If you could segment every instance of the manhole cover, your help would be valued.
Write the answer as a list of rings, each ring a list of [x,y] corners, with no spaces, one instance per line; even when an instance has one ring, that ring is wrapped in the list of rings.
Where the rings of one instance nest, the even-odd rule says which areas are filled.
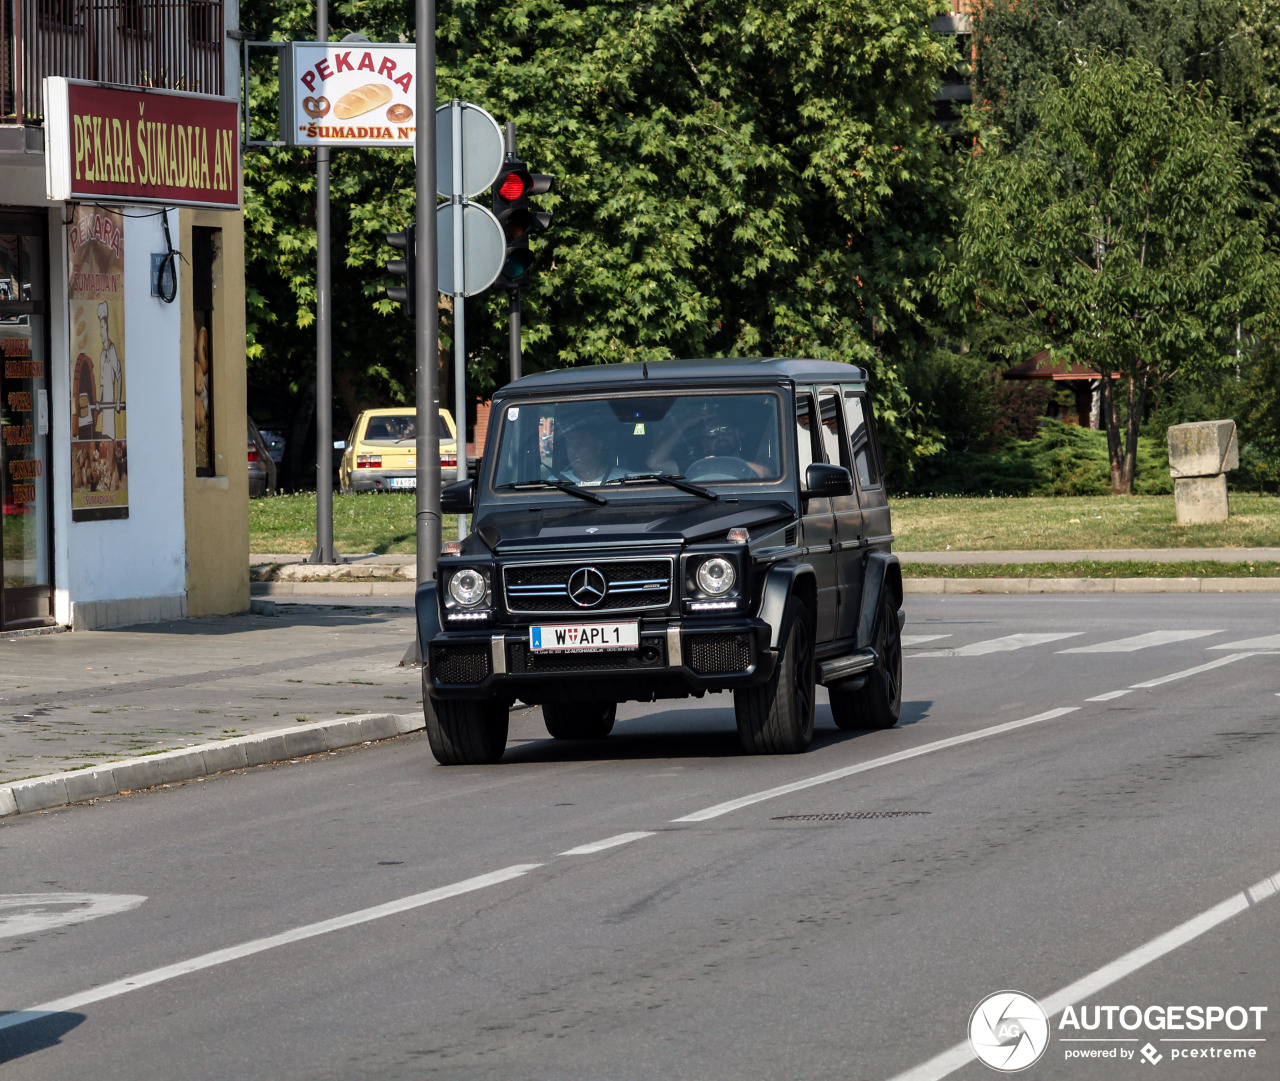
[[[884,811],[862,811],[775,816],[772,820],[777,821],[833,821],[890,818],[927,815],[932,813],[925,811],[888,810]]]

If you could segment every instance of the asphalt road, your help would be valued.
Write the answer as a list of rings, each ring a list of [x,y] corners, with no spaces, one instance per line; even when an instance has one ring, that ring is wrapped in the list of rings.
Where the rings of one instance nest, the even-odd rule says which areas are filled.
[[[1045,1053],[1021,1078],[1275,1078],[1280,1066],[1280,840],[1276,837],[1275,779],[1280,773],[1280,625],[1273,598],[1199,595],[1140,597],[910,597],[904,721],[890,732],[839,733],[823,704],[812,751],[785,759],[740,757],[728,698],[626,707],[613,736],[597,745],[550,741],[535,710],[517,712],[505,761],[491,768],[438,768],[422,736],[0,822],[0,1010],[37,1010],[34,1020],[0,1014],[0,1060],[5,1081],[140,1078],[896,1079],[991,1078],[966,1043],[971,1013],[988,994],[1015,988],[1046,1004],[1053,1030]],[[1187,1028],[1192,1006],[1210,1010],[1211,1030]]]

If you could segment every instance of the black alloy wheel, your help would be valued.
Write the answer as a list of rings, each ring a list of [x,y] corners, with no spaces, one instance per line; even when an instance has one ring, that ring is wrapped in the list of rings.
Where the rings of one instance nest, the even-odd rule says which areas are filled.
[[[786,615],[786,633],[782,650],[771,678],[763,686],[740,688],[734,692],[735,713],[741,747],[748,753],[797,753],[806,750],[813,738],[816,669],[814,654],[814,626],[807,605],[796,597],[790,602]]]

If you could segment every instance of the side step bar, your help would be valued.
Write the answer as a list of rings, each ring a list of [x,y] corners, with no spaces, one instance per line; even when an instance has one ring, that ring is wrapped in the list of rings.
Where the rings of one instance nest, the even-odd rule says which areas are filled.
[[[867,648],[839,658],[818,662],[818,682],[825,686],[863,673],[874,667],[877,659],[874,649]]]

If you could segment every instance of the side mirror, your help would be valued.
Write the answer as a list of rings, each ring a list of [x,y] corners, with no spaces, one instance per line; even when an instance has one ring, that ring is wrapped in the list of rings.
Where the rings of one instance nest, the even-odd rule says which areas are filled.
[[[475,482],[473,478],[469,478],[444,487],[441,492],[441,511],[445,512],[463,514],[472,512],[474,508],[475,494]]]
[[[807,467],[805,479],[805,491],[801,494],[806,498],[831,498],[852,495],[854,491],[852,477],[849,470],[841,466],[824,463],[813,463]]]

